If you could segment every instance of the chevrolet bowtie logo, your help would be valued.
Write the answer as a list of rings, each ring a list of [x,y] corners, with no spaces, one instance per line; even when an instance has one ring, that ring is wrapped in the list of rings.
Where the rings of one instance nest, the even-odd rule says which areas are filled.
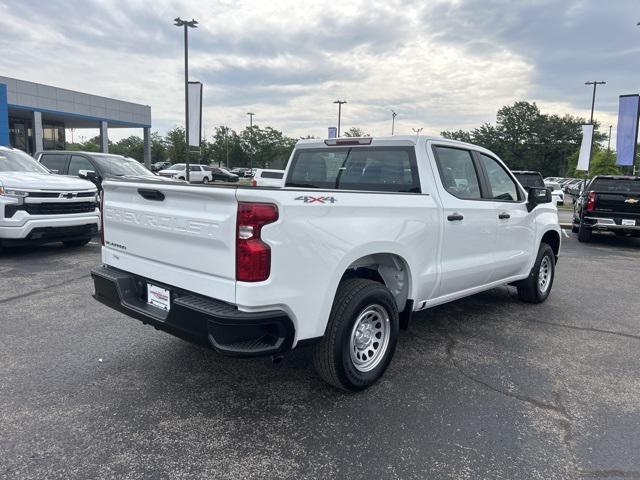
[[[59,198],[64,198],[71,199],[77,197],[77,193],[73,192],[68,192],[70,193],[61,193],[59,196]]]
[[[625,200],[625,203],[634,204],[635,204],[639,202],[639,200],[635,198],[629,198]]]

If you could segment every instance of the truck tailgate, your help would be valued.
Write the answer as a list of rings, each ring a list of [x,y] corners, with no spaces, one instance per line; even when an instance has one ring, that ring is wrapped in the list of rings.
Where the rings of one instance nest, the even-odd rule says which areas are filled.
[[[235,229],[237,206],[235,189],[156,182],[149,182],[123,181],[109,181],[104,183],[104,203],[103,208],[105,245],[102,251],[103,263],[159,282],[229,302],[235,302]]]

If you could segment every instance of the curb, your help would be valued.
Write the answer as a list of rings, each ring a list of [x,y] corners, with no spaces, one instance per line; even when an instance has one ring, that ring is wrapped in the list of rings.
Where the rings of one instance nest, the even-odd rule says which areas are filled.
[[[559,224],[561,229],[570,229],[572,228],[572,224],[568,223],[561,223]]]

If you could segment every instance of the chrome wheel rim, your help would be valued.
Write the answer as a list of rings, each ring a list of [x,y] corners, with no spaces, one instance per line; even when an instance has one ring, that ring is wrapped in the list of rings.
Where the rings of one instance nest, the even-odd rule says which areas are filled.
[[[356,369],[361,372],[368,372],[375,368],[383,359],[389,343],[390,333],[390,320],[389,315],[385,308],[379,305],[375,304],[366,307],[358,316],[351,332],[349,344],[350,357],[353,364]]]
[[[539,291],[542,293],[546,293],[550,285],[552,276],[552,271],[553,267],[551,262],[548,256],[544,256],[542,260],[540,265],[538,277],[538,281]]]

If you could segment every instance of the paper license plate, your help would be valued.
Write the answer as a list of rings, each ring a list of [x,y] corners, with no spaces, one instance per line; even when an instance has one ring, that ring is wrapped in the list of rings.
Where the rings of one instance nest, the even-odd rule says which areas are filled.
[[[623,219],[622,218],[621,223],[623,226],[635,226],[636,222],[635,220],[631,219]]]
[[[147,284],[147,303],[154,306],[162,309],[166,311],[170,311],[170,291],[151,284]]]

